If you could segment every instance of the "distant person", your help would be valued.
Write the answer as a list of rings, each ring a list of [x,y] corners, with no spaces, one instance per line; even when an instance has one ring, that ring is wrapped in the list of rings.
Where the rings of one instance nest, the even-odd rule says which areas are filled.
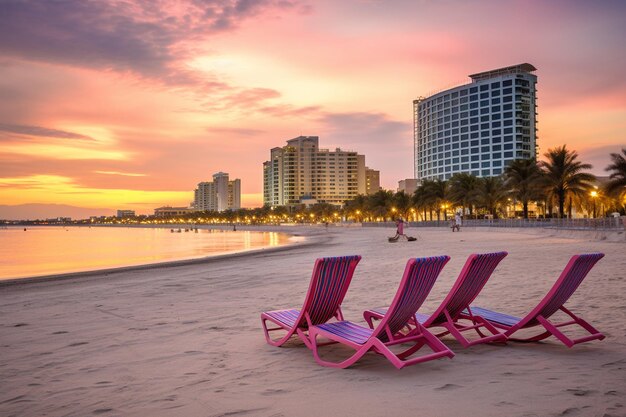
[[[455,215],[454,224],[453,222],[452,228],[453,233],[455,230],[460,232],[460,228],[462,225],[462,218],[461,214],[457,212]]]
[[[396,221],[396,234],[394,237],[390,238],[389,237],[389,241],[396,241],[401,237],[405,237],[408,241],[408,237],[404,232],[404,222],[402,218],[398,218]]]

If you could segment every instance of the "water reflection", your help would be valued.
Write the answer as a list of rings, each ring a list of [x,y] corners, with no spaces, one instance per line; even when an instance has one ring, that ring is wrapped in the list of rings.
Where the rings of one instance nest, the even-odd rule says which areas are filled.
[[[288,236],[281,233],[267,232],[208,230],[199,230],[199,233],[171,233],[169,229],[92,227],[29,227],[26,232],[21,228],[0,229],[0,279],[63,273],[195,258],[276,246],[288,243]]]

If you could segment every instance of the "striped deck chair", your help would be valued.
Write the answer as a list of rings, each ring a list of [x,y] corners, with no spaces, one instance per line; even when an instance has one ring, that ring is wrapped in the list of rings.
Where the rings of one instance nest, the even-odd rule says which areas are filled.
[[[405,366],[440,358],[446,356],[452,358],[454,353],[423,327],[418,325],[409,332],[403,335],[400,331],[419,308],[430,291],[441,270],[450,258],[446,256],[415,259],[410,259],[407,263],[402,280],[388,312],[375,329],[371,329],[348,321],[342,321],[312,326],[309,330],[309,337],[314,357],[319,364],[332,367],[345,368],[353,364],[369,351],[378,353],[386,357],[395,367],[399,369]],[[331,362],[323,359],[319,356],[318,347],[327,343],[319,344],[317,340],[318,335],[328,339],[333,343],[340,343],[354,349],[355,353],[347,359],[340,362]],[[409,357],[419,350],[425,344],[431,349],[432,353],[409,359]],[[399,353],[391,352],[390,345],[409,344],[410,346]]]
[[[274,346],[281,346],[295,334],[298,329],[302,330],[299,335],[306,345],[310,347],[306,335],[306,330],[312,325],[325,323],[334,317],[338,320],[344,320],[340,306],[347,291],[357,265],[362,256],[351,256],[320,258],[315,261],[310,285],[303,304],[302,309],[289,309],[264,312],[260,315],[267,343]],[[281,330],[287,333],[277,339],[272,339],[269,333]],[[267,328],[267,320],[279,327]]]
[[[588,323],[567,309],[564,305],[593,267],[605,255],[601,253],[592,253],[573,256],[550,291],[532,311],[523,318],[519,318],[478,307],[473,307],[466,310],[464,314],[468,317],[479,315],[487,320],[496,327],[505,330],[505,334],[509,340],[528,342],[538,341],[553,335],[564,344],[570,348],[579,343],[597,339],[602,340],[605,336]],[[587,331],[590,335],[575,339],[571,339],[561,332],[559,328],[576,325]],[[524,338],[516,338],[510,337],[519,330],[531,328],[537,326],[543,326],[545,331],[535,336]],[[560,323],[553,323],[548,319],[559,310],[560,310],[569,316],[572,320]]]
[[[446,330],[435,335],[441,337],[450,334],[454,337],[466,348],[480,343],[499,342],[506,342],[506,336],[499,331],[490,323],[478,315],[473,315],[469,317],[461,314],[471,304],[480,292],[500,262],[509,253],[503,252],[470,255],[451,290],[435,312],[429,315],[418,313],[408,321],[407,328],[412,328],[418,322],[423,326],[430,329],[434,327],[442,327]],[[365,311],[363,314],[370,327],[374,327],[374,320],[379,320],[383,318],[389,308],[385,307]],[[471,341],[464,337],[462,332],[474,330],[480,337]],[[491,332],[491,335],[485,335],[483,331]]]

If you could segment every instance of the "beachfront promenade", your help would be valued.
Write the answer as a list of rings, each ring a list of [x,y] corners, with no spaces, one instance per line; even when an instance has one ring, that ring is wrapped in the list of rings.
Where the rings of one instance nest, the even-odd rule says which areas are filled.
[[[546,229],[533,230],[468,227],[458,234],[446,228],[408,228],[407,233],[419,236],[416,242],[387,243],[394,227],[281,227],[299,235],[315,234],[316,244],[184,265],[95,274],[62,280],[0,287],[0,311],[2,315],[0,374],[0,415],[247,416],[376,416],[385,415],[408,416],[624,416],[624,368],[626,364],[626,308],[622,300],[626,290],[624,243],[593,239],[588,233],[565,237]],[[519,315],[526,313],[551,286],[574,253],[603,252],[607,256],[598,263],[567,305],[603,332],[608,338],[568,349],[553,339],[538,344],[478,345],[465,350],[450,336],[442,339],[457,355],[451,360],[431,361],[398,371],[378,355],[368,354],[354,367],[343,371],[317,366],[310,352],[296,340],[279,349],[265,344],[259,317],[261,311],[300,306],[306,291],[315,257],[354,254],[363,255],[344,303],[345,318],[362,323],[362,310],[387,304],[395,292],[408,257],[448,254],[451,258],[421,310],[428,312],[437,306],[449,290],[470,252],[509,251],[475,304]],[[345,357],[350,353],[335,345],[326,351],[332,360]]]

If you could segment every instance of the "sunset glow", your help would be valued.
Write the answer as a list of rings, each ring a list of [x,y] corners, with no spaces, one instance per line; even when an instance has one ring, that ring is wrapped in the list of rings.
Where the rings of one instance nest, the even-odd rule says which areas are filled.
[[[262,166],[271,149],[298,135],[319,135],[321,147],[355,150],[366,156],[366,165],[381,172],[381,186],[395,190],[398,181],[413,176],[412,99],[467,81],[468,74],[528,61],[538,68],[538,140],[540,153],[563,144],[578,151],[581,159],[594,165],[593,173],[604,176],[610,153],[626,146],[626,49],[625,2],[536,1],[501,2],[331,1],[238,1],[200,2],[185,1],[125,2],[114,0],[91,2],[75,0],[51,2],[7,0],[0,7],[0,204],[52,203],[94,208],[131,209],[146,215],[161,206],[188,206],[197,184],[220,170],[241,179],[243,207],[262,206]]]

